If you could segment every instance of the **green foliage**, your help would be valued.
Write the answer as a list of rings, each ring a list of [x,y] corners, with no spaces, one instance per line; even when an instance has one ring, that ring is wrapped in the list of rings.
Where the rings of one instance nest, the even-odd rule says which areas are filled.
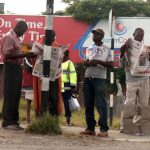
[[[119,130],[120,130],[120,126],[121,118],[113,118],[113,122],[112,129]]]
[[[67,16],[69,14],[65,11],[57,11],[53,14],[56,15],[63,16]],[[46,11],[45,12],[41,12],[42,15],[46,15],[47,14]]]
[[[114,15],[115,16],[124,16],[128,17],[143,16],[150,16],[150,7],[147,2],[140,0],[100,0],[63,0],[64,2],[69,4],[70,5],[66,8],[66,12],[74,17],[75,19],[87,22],[91,24],[92,24],[103,18],[108,18],[109,13],[110,9],[113,9]]]
[[[61,130],[59,125],[58,124],[58,118],[55,118],[48,114],[44,114],[44,115],[36,119],[27,127],[26,131],[27,133],[42,134],[55,135],[59,135],[61,134]]]
[[[2,11],[0,11],[0,14],[4,14],[4,12]]]
[[[57,11],[53,14],[55,15],[64,16],[68,14],[64,11]]]
[[[27,116],[26,118],[27,111],[26,113],[27,109],[26,111],[27,107],[26,104],[27,106],[27,100],[23,98],[20,99],[19,112],[19,120],[21,121],[25,121],[26,123],[27,120]],[[34,118],[34,113],[35,115],[34,110],[34,105],[33,107],[34,103],[32,100],[31,106],[31,110],[30,115],[32,121],[32,118]]]
[[[112,93],[117,93],[117,86],[115,81],[117,80],[115,79],[119,79],[121,85],[124,86],[125,86],[125,72],[124,68],[111,68],[113,69],[108,69],[107,72],[107,92]],[[114,80],[115,84],[110,84],[110,72],[114,72],[114,76],[115,82]]]
[[[47,134],[54,135],[61,134],[60,127],[59,128],[57,120],[48,115],[45,116],[47,117],[35,119],[35,117],[32,117],[32,121],[30,125],[27,127],[26,131],[27,133],[42,134]],[[73,126],[86,127],[85,114],[85,109],[83,108],[81,108],[80,112],[73,112],[72,114],[71,121],[71,125]],[[120,129],[120,118],[118,118],[114,117],[113,122],[112,128],[110,129]],[[65,124],[66,119],[65,116],[65,112],[63,111],[59,118],[59,125],[60,125],[64,126]],[[23,100],[21,102],[21,106],[19,110],[20,114],[20,117],[23,114],[24,114],[21,118],[26,114],[22,113],[22,112],[26,112],[25,106],[26,108],[26,102],[25,104]],[[95,119],[98,120],[99,116],[95,107]],[[0,111],[2,107],[2,101],[0,98]],[[34,110],[32,108],[31,113],[34,114]],[[20,120],[22,125],[23,122],[22,121],[24,120]],[[48,125],[53,126],[53,128],[48,126]],[[54,131],[53,129],[54,128],[56,128]],[[51,132],[51,128],[52,130]]]
[[[72,113],[71,122],[71,126],[77,126],[82,127],[86,126],[85,114],[85,110],[86,109],[82,108],[81,109],[78,113],[77,111]],[[62,125],[66,125],[66,121],[65,112],[63,111],[60,117],[60,124]],[[96,120],[98,118],[98,114],[99,113],[95,112]]]

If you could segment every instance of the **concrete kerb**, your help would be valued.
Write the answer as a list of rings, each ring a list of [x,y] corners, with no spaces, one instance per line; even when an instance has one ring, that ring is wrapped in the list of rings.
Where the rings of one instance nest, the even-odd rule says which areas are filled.
[[[80,138],[84,137],[89,138],[96,140],[114,141],[129,142],[143,142],[143,143],[145,142],[150,143],[150,135],[139,136],[131,135],[133,134],[128,134],[120,133],[119,131],[113,130],[109,130],[108,135],[108,137],[106,138],[101,138],[97,136],[88,136],[80,135],[80,132],[85,130],[85,128],[83,127],[66,126],[65,126],[61,126],[62,134],[65,136],[76,136]],[[4,132],[8,133],[8,130],[5,130],[0,127],[0,130]],[[97,126],[96,130],[96,134],[100,133],[99,132],[99,128]],[[22,127],[27,128],[27,124],[21,124]],[[14,133],[18,133],[19,134],[25,132],[23,131],[19,131],[21,132],[15,131],[14,132]]]
[[[127,134],[121,133],[118,131],[113,130],[109,130],[108,135],[110,135],[106,138],[102,138],[95,136],[94,137],[92,136],[92,139],[94,138],[97,139],[105,140],[116,141],[133,142],[150,142],[150,135],[138,136]],[[63,126],[61,126],[62,134],[66,135],[79,136],[81,137],[85,135],[80,135],[80,132],[85,130],[85,128],[81,127],[64,126]],[[99,130],[97,127],[96,129],[96,134],[100,133],[99,132]],[[90,138],[91,136],[85,136]]]

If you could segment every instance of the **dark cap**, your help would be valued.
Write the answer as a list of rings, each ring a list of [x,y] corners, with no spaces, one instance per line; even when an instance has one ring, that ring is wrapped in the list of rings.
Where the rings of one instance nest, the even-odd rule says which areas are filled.
[[[103,30],[101,29],[96,29],[92,30],[93,35],[95,32],[101,34],[99,35],[103,35],[101,36],[104,37],[104,33],[105,34]]]

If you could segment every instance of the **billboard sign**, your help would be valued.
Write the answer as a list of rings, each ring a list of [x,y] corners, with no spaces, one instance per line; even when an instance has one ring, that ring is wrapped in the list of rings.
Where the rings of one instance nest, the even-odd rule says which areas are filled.
[[[73,17],[67,16],[54,16],[54,22],[53,26],[56,33],[56,39],[59,44],[64,45],[70,44],[69,51],[70,49],[70,59],[74,62],[78,62],[83,61],[81,60],[85,58],[85,49],[89,46],[93,44],[91,31],[94,29],[98,28],[102,28],[104,30],[105,34],[103,41],[106,46],[111,47],[111,39],[109,31],[109,24],[108,20],[101,20],[94,25],[90,25],[86,23],[75,20]],[[115,51],[114,56],[115,56],[114,60],[118,63],[115,64],[118,65],[119,53],[119,49],[129,37],[132,37],[134,30],[138,27],[139,27],[143,28],[145,32],[144,43],[148,45],[150,45],[150,40],[149,42],[150,36],[149,32],[150,17],[118,17],[113,21],[113,25],[114,31],[113,30],[114,43],[115,41],[114,46]],[[29,28],[23,37],[21,37],[21,41],[24,43],[33,43],[34,41],[38,41],[39,39],[45,35],[45,16],[40,16],[20,15],[0,15],[0,40],[3,38],[4,34],[10,30],[12,28],[13,28],[18,20],[23,20],[27,22]],[[1,53],[0,55],[0,63],[2,58]]]

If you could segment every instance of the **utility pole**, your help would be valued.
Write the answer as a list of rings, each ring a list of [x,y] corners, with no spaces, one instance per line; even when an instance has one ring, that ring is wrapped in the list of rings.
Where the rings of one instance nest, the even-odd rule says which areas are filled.
[[[50,75],[50,71],[51,59],[51,45],[53,41],[53,37],[54,33],[53,28],[53,14],[54,0],[47,0],[46,7],[46,12],[45,29],[45,40],[44,45],[43,62],[43,70],[42,85],[41,98],[42,102],[40,103],[42,103],[41,110],[42,108],[41,113],[41,115],[46,112],[47,112],[48,108],[49,91],[50,77],[49,79]]]
[[[109,17],[109,31],[111,39],[111,51],[112,61],[114,61],[114,43],[113,28],[114,30],[113,25],[113,18],[114,20],[113,16],[113,12],[114,11],[110,10]],[[113,111],[114,99],[113,90],[111,90],[110,97],[110,107],[109,105],[110,109],[110,126],[112,126],[113,122]],[[110,84],[112,88],[114,84],[114,72],[110,72]]]

